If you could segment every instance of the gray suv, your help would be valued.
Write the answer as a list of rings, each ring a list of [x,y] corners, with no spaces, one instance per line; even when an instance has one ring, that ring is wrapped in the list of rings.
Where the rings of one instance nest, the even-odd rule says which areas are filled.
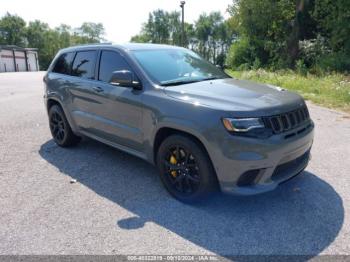
[[[190,50],[174,46],[146,44],[128,44],[122,45],[100,44],[67,48],[60,51],[53,61],[44,78],[45,88],[45,101],[48,113],[50,129],[54,140],[59,146],[66,147],[76,145],[82,136],[86,136],[139,157],[158,166],[160,177],[167,190],[176,198],[185,202],[195,201],[219,189],[224,192],[241,195],[250,195],[274,190],[278,185],[302,172],[308,164],[314,133],[314,126],[302,97],[278,87],[234,79]]]

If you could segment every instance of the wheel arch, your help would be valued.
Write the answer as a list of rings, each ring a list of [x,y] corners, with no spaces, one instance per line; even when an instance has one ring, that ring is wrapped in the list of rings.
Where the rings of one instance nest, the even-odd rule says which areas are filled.
[[[157,131],[154,137],[153,142],[153,161],[156,165],[156,161],[158,150],[162,142],[168,137],[172,135],[182,135],[190,138],[196,142],[203,150],[210,160],[213,166],[213,164],[207,148],[201,138],[199,138],[198,134],[194,133],[187,129],[187,130],[182,129],[177,127],[167,126],[161,126]]]
[[[207,157],[213,173],[215,182],[219,189],[220,185],[216,170],[208,149],[204,142],[201,140],[200,136],[197,135],[188,130],[185,130],[174,127],[163,126],[157,130],[156,134],[154,138],[153,147],[153,161],[157,166],[157,156],[158,150],[162,142],[168,137],[172,135],[181,135],[189,138],[193,141],[202,149],[204,153]]]
[[[48,113],[50,109],[53,105],[57,105],[60,106],[64,113],[73,132],[77,134],[78,134],[77,129],[75,123],[71,117],[71,116],[67,110],[62,104],[60,100],[55,97],[48,97],[46,101],[46,108]]]
[[[47,99],[46,108],[48,112],[53,105],[59,105],[63,110],[63,108],[60,102],[56,99],[52,98],[49,98]]]

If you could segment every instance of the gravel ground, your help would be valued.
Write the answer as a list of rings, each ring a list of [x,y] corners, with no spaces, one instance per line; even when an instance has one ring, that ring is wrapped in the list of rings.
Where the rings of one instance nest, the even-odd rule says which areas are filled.
[[[350,254],[350,116],[310,104],[310,114],[316,123],[316,135],[310,165],[304,173],[270,193],[251,197],[236,197],[219,195],[199,205],[191,206],[180,203],[169,196],[159,181],[155,168],[139,159],[94,141],[86,139],[77,147],[70,149],[61,149],[51,141],[47,118],[43,103],[42,72],[36,73],[4,73],[0,75],[0,254],[216,254],[221,256],[247,254],[300,254],[314,256],[320,254]],[[78,182],[71,184],[73,178]]]

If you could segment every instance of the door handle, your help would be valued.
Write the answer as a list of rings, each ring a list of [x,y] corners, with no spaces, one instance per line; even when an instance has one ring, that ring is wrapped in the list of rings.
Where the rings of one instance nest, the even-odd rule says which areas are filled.
[[[94,91],[99,93],[104,91],[103,88],[95,86],[96,87],[92,87],[92,88]]]

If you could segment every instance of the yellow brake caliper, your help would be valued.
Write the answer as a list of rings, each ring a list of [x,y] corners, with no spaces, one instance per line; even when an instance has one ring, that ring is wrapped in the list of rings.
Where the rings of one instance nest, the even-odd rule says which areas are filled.
[[[177,163],[177,160],[176,159],[172,154],[170,158],[170,163],[174,165],[178,164]],[[178,176],[177,175],[177,171],[173,170],[175,171],[171,171],[171,175],[174,177]]]

